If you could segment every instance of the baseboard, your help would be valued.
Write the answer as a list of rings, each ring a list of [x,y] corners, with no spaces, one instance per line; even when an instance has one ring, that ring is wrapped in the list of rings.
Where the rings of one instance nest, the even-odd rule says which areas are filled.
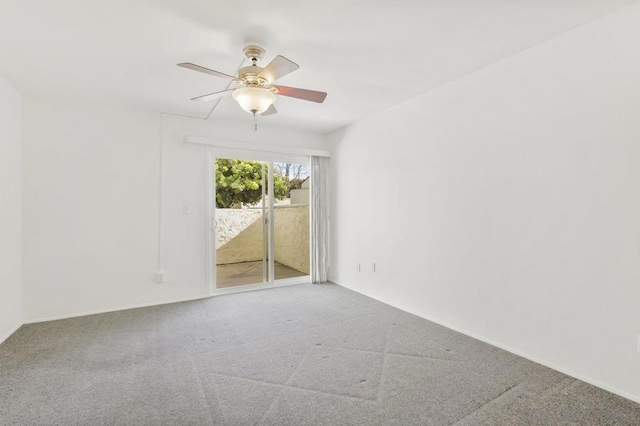
[[[35,319],[25,320],[23,324],[28,324],[44,322],[86,316],[119,311],[133,309],[155,306],[167,304],[177,303],[204,299],[210,297],[210,295],[206,295],[188,298],[168,300],[156,302],[133,305],[110,309],[91,311],[83,312],[79,313],[55,316]]]
[[[527,354],[515,349],[472,332],[460,328],[439,320],[414,311],[403,306],[385,301],[364,292],[353,289],[335,282],[331,281],[333,283],[366,296],[383,303],[440,325],[470,337],[501,349],[564,374],[625,398],[640,404],[640,396],[634,395],[603,383],[570,370],[553,364],[545,360]]]
[[[263,286],[262,284],[245,286],[232,287],[214,292],[205,295],[188,298],[167,300],[163,301],[141,304],[102,310],[89,311],[70,314],[25,320],[23,324],[29,324],[66,319],[79,317],[99,314],[154,306],[166,304],[177,303],[203,299],[220,295],[238,293],[240,292],[256,290],[308,283],[308,277],[303,277],[305,280],[297,280],[296,278],[288,279],[284,279],[279,282],[268,284]]]
[[[0,344],[1,344],[5,341],[22,326],[22,324],[18,324],[12,329],[4,336],[0,338]]]

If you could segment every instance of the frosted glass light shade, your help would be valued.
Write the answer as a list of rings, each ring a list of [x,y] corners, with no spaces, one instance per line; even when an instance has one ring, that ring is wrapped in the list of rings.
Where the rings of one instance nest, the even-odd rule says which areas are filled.
[[[238,102],[242,109],[250,113],[254,113],[259,114],[265,111],[275,102],[276,98],[273,92],[267,89],[256,87],[244,87],[233,90],[232,98]]]

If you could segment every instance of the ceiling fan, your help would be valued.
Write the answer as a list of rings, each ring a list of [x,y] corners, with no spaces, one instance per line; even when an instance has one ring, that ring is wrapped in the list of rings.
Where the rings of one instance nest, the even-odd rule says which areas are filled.
[[[325,100],[328,93],[273,84],[278,79],[298,69],[299,65],[282,56],[278,55],[264,68],[257,65],[258,61],[264,57],[266,52],[261,46],[249,45],[243,48],[244,56],[251,61],[252,65],[246,66],[239,69],[238,76],[233,76],[206,68],[192,63],[180,63],[178,66],[225,79],[242,86],[191,98],[195,101],[208,101],[220,98],[230,94],[239,104],[241,108],[254,116],[258,114],[264,116],[278,113],[273,104],[277,95],[285,96],[320,103]]]

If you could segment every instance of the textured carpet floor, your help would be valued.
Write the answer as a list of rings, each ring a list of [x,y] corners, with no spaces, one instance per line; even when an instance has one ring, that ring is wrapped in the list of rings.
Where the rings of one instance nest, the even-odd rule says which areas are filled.
[[[321,425],[640,425],[640,405],[335,285],[292,286],[211,298],[206,300],[151,307],[23,326],[0,347],[0,425],[19,425]]]

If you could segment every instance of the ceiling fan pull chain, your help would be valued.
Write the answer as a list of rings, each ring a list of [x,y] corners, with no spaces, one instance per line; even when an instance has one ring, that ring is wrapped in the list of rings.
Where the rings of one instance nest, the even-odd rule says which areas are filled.
[[[254,132],[257,132],[258,128],[256,114],[254,110],[253,114],[254,128]]]

